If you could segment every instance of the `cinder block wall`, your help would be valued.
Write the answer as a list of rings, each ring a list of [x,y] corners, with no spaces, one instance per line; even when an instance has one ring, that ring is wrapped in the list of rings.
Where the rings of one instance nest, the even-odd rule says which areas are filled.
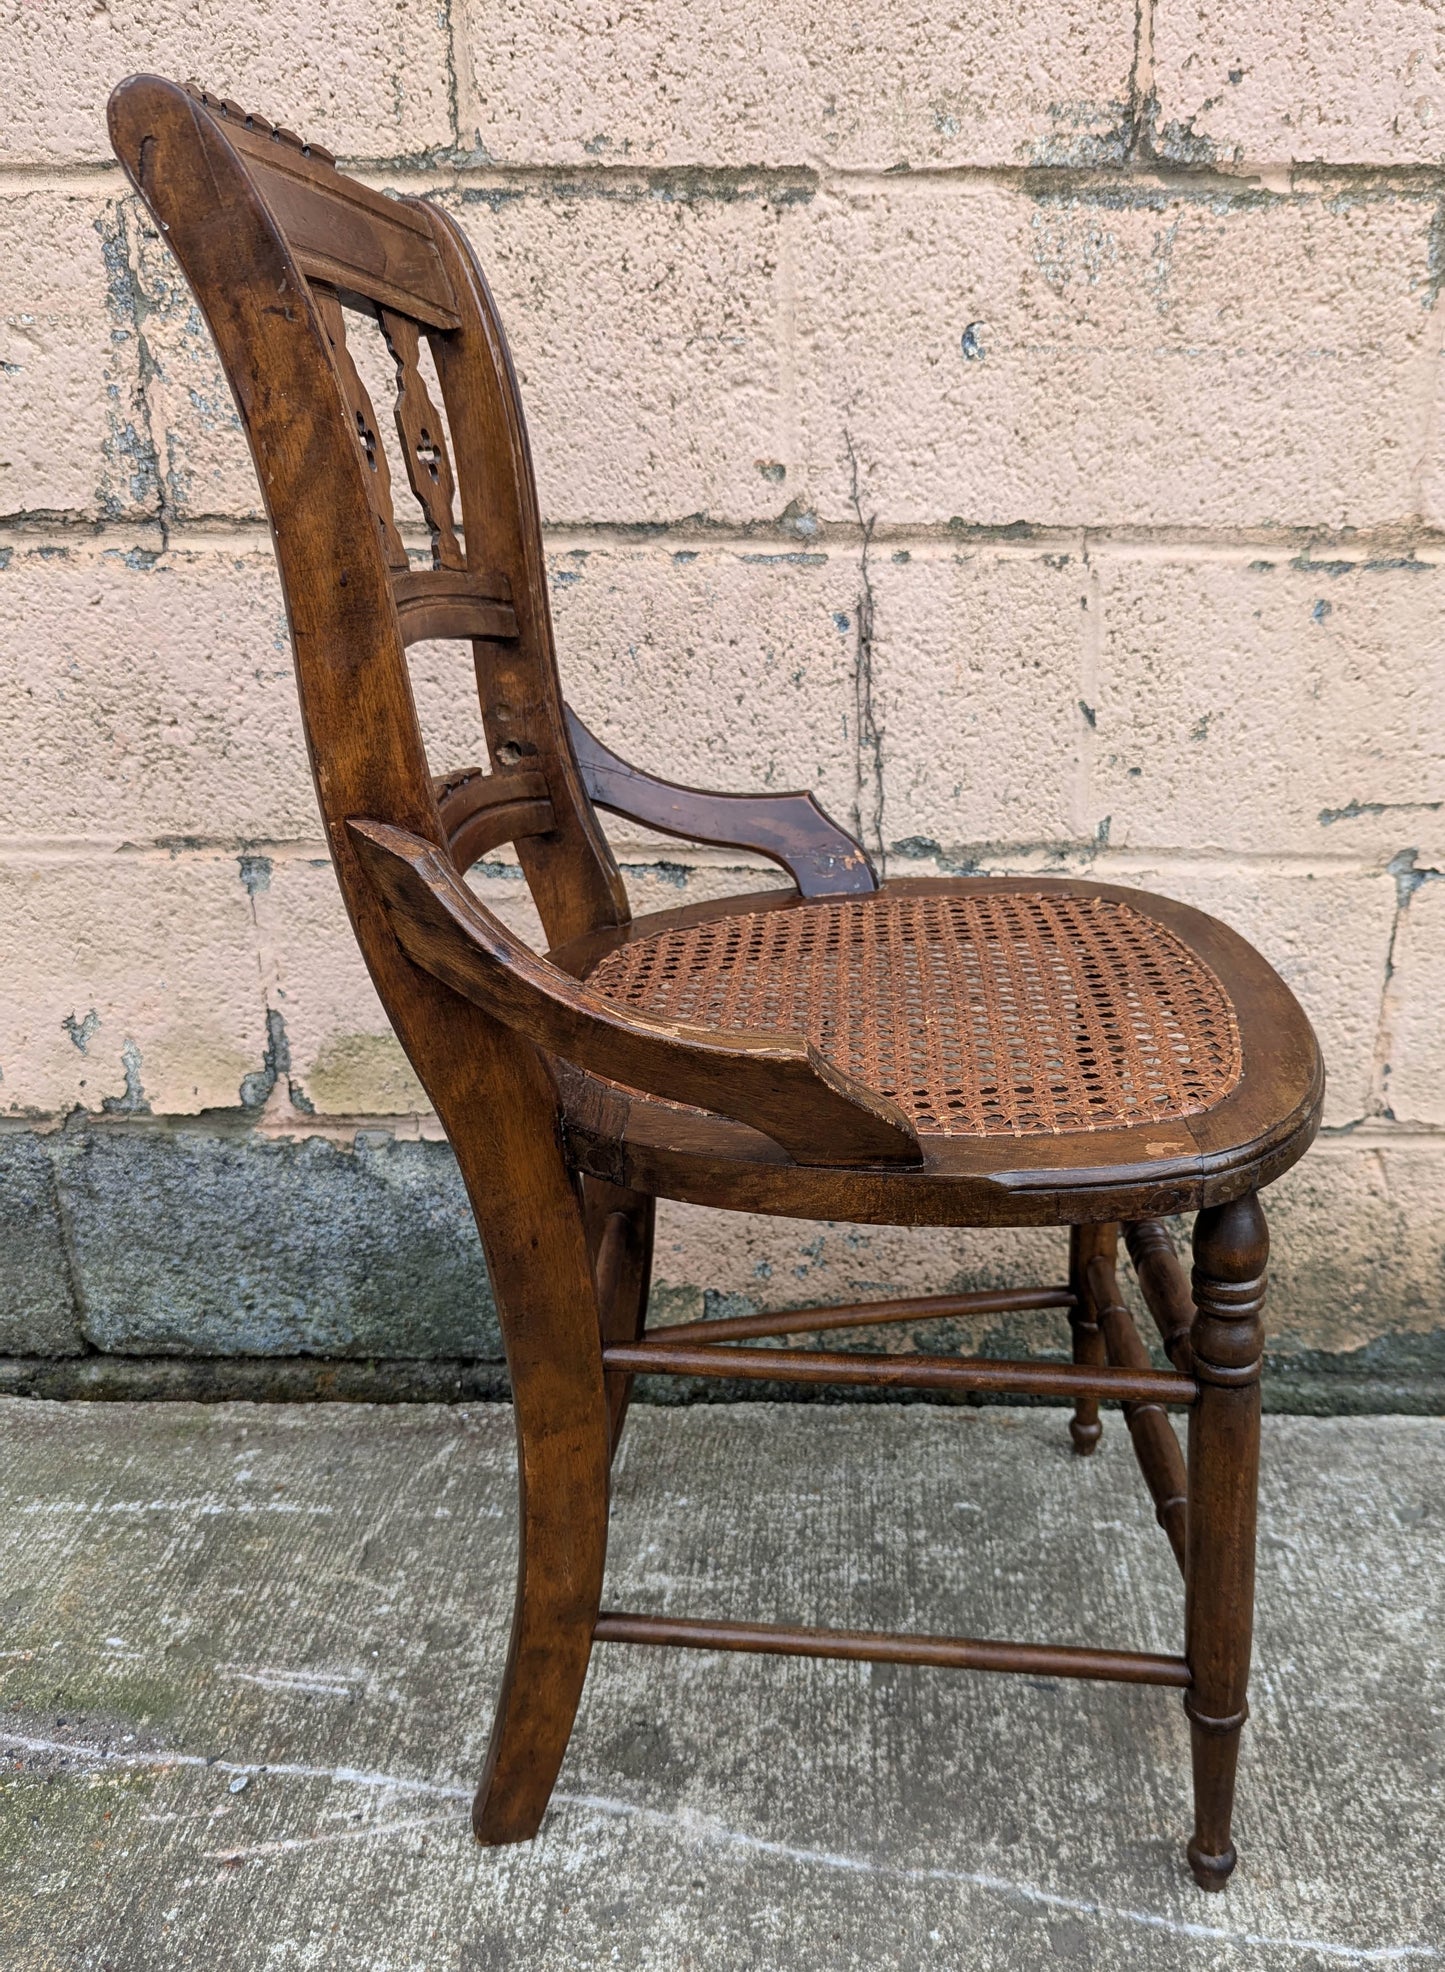
[[[0,926],[0,1352],[485,1357],[498,1353],[481,1263],[448,1156],[355,957],[322,848],[302,754],[282,612],[250,465],[204,326],[106,149],[107,88],[138,66],[186,74],[319,138],[376,184],[438,197],[472,233],[504,309],[531,414],[567,692],[600,734],[659,771],[713,787],[813,787],[898,871],[1078,871],[1153,886],[1230,918],[1282,969],[1317,1022],[1332,1076],[1325,1138],[1274,1195],[1276,1386],[1289,1402],[1431,1402],[1445,1389],[1445,566],[1440,287],[1445,273],[1445,46],[1435,6],[1190,0],[822,11],[783,0],[648,6],[411,0],[195,9],[140,0],[121,10],[15,10],[0,55],[8,111],[0,132]],[[1060,1241],[732,1222],[679,1208],[664,1212],[658,1307],[783,1303],[1057,1271]],[[630,835],[619,846],[643,907],[759,881],[726,857]],[[420,651],[417,684],[441,766],[477,745],[462,654]],[[498,864],[487,894],[524,923],[523,885]]]

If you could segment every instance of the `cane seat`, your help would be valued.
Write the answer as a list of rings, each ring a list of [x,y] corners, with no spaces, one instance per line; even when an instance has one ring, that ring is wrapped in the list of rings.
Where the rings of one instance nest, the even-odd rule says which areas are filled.
[[[874,895],[713,918],[639,938],[606,956],[587,976],[595,990],[642,1013],[710,1028],[804,1034],[830,1062],[898,1104],[920,1135],[1050,1135],[1168,1121],[1205,1111],[1235,1087],[1241,1071],[1240,1033],[1234,1010],[1218,977],[1177,935],[1116,898],[1062,894],[1022,887],[975,894]]]

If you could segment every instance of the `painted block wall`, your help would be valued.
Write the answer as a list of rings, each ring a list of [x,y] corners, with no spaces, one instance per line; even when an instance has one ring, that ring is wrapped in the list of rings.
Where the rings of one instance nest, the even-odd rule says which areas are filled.
[[[1082,0],[962,13],[935,0],[861,16],[768,0],[611,6],[519,0],[405,0],[193,10],[138,0],[81,14],[18,4],[7,19],[0,163],[0,1354],[160,1353],[485,1358],[498,1352],[485,1275],[452,1165],[354,954],[320,838],[300,743],[284,623],[252,471],[209,340],[182,281],[108,155],[102,109],[111,83],[141,66],[187,75],[322,140],[372,183],[442,200],[476,240],[509,328],[532,423],[567,695],[608,742],[668,776],[711,787],[814,787],[894,872],[1079,872],[1160,889],[1228,917],[1285,973],[1318,1026],[1330,1067],[1328,1126],[1316,1152],[1272,1194],[1279,1387],[1445,1391],[1445,375],[1445,34],[1437,7]],[[1058,1274],[1058,1238],[783,1226],[664,1208],[657,1303],[662,1316]],[[769,881],[765,870],[619,827],[618,849],[642,909]],[[459,649],[413,653],[433,764],[456,766],[480,745]],[[477,879],[510,922],[529,924],[525,885],[504,861]]]

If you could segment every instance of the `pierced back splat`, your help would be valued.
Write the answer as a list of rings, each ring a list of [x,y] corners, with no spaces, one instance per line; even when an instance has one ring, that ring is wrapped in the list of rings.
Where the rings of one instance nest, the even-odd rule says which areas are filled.
[[[396,525],[388,459],[379,434],[376,413],[347,342],[343,307],[335,290],[320,282],[312,284],[312,295],[324,329],[343,392],[355,422],[356,435],[369,476],[368,493],[376,515],[384,555],[389,568],[407,569],[408,555]]]
[[[385,307],[378,311],[379,326],[397,367],[396,425],[411,485],[431,533],[433,565],[438,568],[462,568],[465,564],[454,526],[454,485],[444,426],[419,369],[421,331],[414,320]]]

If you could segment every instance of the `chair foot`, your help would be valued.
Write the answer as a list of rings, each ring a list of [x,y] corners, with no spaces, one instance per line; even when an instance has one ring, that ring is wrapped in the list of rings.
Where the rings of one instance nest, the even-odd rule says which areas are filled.
[[[1237,1857],[1234,1846],[1230,1844],[1222,1854],[1210,1855],[1201,1850],[1195,1837],[1187,1844],[1187,1855],[1191,1871],[1198,1886],[1206,1892],[1215,1893],[1223,1891],[1236,1865]]]
[[[519,1583],[513,1637],[495,1716],[483,1775],[473,1802],[472,1825],[476,1842],[487,1847],[530,1841],[538,1832],[568,1743],[587,1672],[600,1593],[605,1531],[605,1503],[600,1527],[581,1501],[583,1515],[593,1521],[574,1545],[574,1559],[591,1579],[580,1585],[580,1596],[548,1569],[525,1565]]]
[[[600,1366],[594,1357],[593,1375],[573,1381],[574,1416],[529,1414],[525,1381],[514,1375],[521,1472],[521,1516],[518,1582],[511,1643],[498,1699],[484,1772],[472,1807],[474,1838],[485,1847],[527,1841],[537,1834],[565,1753],[586,1678],[601,1595],[607,1534],[610,1437]]]
[[[1097,1404],[1094,1399],[1078,1401],[1069,1425],[1070,1436],[1074,1453],[1079,1456],[1088,1456],[1094,1452],[1102,1435],[1102,1425],[1096,1413],[1093,1417],[1079,1414],[1090,1405],[1097,1414]]]

